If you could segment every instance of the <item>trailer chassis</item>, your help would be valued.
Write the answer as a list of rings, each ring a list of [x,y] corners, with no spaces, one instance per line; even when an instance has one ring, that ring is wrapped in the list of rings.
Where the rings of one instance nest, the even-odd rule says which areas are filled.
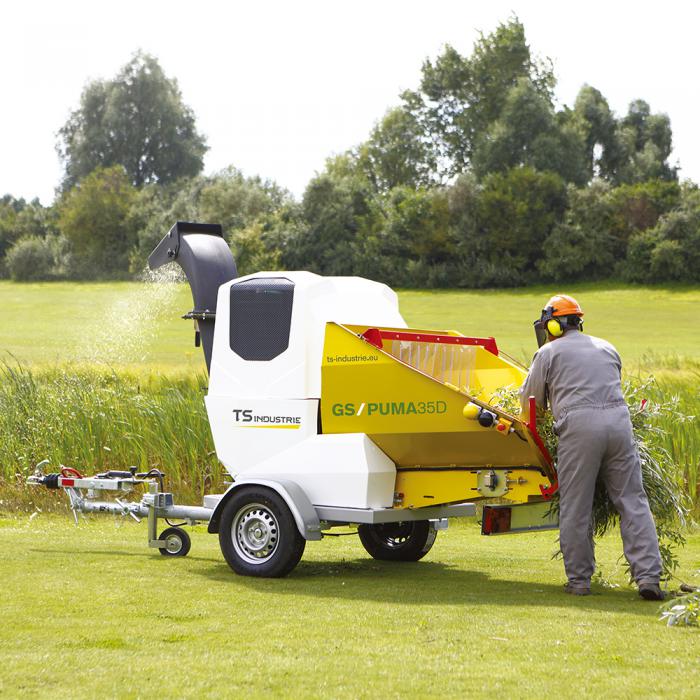
[[[192,540],[182,526],[193,526],[205,522],[209,523],[209,532],[219,533],[222,551],[235,572],[266,576],[258,565],[242,571],[226,555],[226,528],[222,537],[219,531],[219,513],[235,491],[243,491],[248,487],[267,489],[282,496],[292,516],[294,536],[303,540],[320,540],[332,528],[357,525],[363,545],[377,558],[384,558],[381,551],[372,553],[363,534],[374,528],[422,524],[430,530],[429,538],[431,546],[438,531],[448,528],[448,518],[473,516],[476,510],[473,502],[415,509],[401,508],[361,508],[313,506],[295,484],[265,480],[235,482],[226,493],[204,496],[204,506],[196,506],[176,504],[172,493],[164,490],[164,474],[156,469],[139,475],[134,467],[127,471],[110,471],[86,477],[76,469],[63,466],[59,473],[44,474],[40,471],[44,463],[27,480],[30,485],[41,486],[55,490],[62,489],[66,494],[77,526],[80,514],[109,514],[132,518],[137,522],[147,519],[148,547],[156,549],[164,556],[186,556],[190,550]],[[139,501],[128,501],[124,498],[136,490],[146,488]],[[160,520],[165,520],[169,527],[158,533]],[[100,497],[107,494],[114,496],[109,500]],[[181,520],[175,525],[171,520]]]

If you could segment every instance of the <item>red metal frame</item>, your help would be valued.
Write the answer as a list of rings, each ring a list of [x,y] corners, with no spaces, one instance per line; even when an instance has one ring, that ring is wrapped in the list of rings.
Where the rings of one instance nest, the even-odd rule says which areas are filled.
[[[421,333],[406,331],[390,331],[374,328],[370,328],[362,334],[362,337],[374,345],[379,348],[383,348],[382,340],[395,340],[444,344],[448,344],[472,346],[480,346],[498,357],[499,351],[494,337],[474,337],[441,335],[430,333]]]
[[[549,465],[553,468],[553,459],[537,430],[536,405],[536,401],[534,396],[529,396],[529,419],[527,426],[535,443],[545,457]],[[555,479],[548,488],[540,485],[540,490],[545,499],[550,499],[558,489],[558,481]]]

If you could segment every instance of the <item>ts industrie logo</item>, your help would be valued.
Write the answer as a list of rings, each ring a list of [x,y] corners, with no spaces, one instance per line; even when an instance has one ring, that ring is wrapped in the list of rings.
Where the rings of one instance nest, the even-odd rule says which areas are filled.
[[[234,424],[238,427],[246,428],[281,429],[299,429],[301,426],[301,416],[277,415],[272,415],[268,414],[258,415],[251,409],[232,409],[234,420]]]
[[[337,403],[332,405],[332,412],[334,416],[343,417],[357,417],[366,416],[370,417],[383,416],[400,416],[434,414],[443,414],[447,412],[447,405],[445,401],[411,401],[389,402],[376,401],[376,402],[348,403]]]

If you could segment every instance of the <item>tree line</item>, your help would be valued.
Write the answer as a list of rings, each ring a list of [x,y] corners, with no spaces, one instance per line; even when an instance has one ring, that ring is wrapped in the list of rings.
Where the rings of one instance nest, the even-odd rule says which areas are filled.
[[[556,82],[551,62],[533,56],[522,23],[515,17],[478,39],[468,57],[447,46],[440,56],[423,64],[418,88],[400,94],[400,102],[379,120],[364,143],[327,161],[324,169],[310,181],[300,201],[276,183],[229,168],[207,177],[201,174],[206,145],[174,79],[166,76],[155,58],[138,52],[113,80],[92,82],[83,92],[80,104],[59,132],[58,152],[64,164],[64,178],[51,207],[6,196],[0,200],[0,272],[17,280],[123,278],[142,271],[147,255],[176,219],[222,223],[242,274],[262,269],[305,269],[328,275],[360,275],[407,287],[472,287],[525,285],[533,282],[614,279],[643,282],[700,280],[700,192],[694,183],[678,181],[677,168],[669,163],[673,136],[668,116],[653,113],[646,101],[634,100],[624,116],[616,116],[599,90],[585,84],[572,107],[556,107],[553,95]]]

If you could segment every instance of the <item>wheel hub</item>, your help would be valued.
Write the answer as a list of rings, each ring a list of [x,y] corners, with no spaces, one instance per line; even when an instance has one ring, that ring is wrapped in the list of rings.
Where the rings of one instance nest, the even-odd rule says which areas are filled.
[[[275,515],[264,505],[256,503],[247,505],[239,510],[233,520],[232,527],[232,538],[235,550],[243,559],[255,564],[259,564],[269,559],[277,548],[279,536],[279,527]]]
[[[177,536],[173,535],[169,535],[166,539],[165,549],[171,554],[175,554],[182,549],[182,542]]]
[[[413,523],[409,522],[400,522],[383,525],[378,528],[378,536],[385,546],[392,549],[399,549],[407,543],[413,533]]]

